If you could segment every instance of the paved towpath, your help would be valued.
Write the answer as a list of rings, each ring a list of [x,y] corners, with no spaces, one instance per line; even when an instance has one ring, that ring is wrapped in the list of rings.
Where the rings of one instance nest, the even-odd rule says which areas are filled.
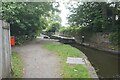
[[[61,78],[60,73],[60,61],[59,59],[56,55],[49,51],[43,48],[42,45],[48,43],[55,42],[51,40],[45,40],[37,39],[37,40],[23,46],[18,47],[14,47],[13,50],[18,52],[21,56],[23,60],[24,64],[24,73],[23,78]]]

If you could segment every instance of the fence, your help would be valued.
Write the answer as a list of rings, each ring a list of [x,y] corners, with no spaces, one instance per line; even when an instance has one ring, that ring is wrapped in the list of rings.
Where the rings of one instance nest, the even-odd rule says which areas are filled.
[[[3,78],[5,78],[9,76],[10,75],[11,67],[11,52],[10,37],[10,28],[9,24],[1,20],[0,21],[0,79]]]

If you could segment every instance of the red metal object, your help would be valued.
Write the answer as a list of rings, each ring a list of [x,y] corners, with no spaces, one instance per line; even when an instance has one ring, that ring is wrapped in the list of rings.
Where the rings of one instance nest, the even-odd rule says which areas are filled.
[[[14,36],[11,36],[11,46],[14,46],[15,44],[15,40]]]

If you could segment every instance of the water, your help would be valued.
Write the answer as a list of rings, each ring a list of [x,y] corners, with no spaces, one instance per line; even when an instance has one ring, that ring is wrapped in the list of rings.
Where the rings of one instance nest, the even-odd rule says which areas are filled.
[[[113,53],[107,52],[106,52],[94,49],[79,45],[75,44],[73,44],[71,45],[77,48],[85,54],[88,58],[91,63],[94,67],[96,71],[98,76],[100,77],[98,78],[109,78],[120,77],[118,66],[120,66],[119,64],[120,58],[120,57],[117,57],[119,56]]]

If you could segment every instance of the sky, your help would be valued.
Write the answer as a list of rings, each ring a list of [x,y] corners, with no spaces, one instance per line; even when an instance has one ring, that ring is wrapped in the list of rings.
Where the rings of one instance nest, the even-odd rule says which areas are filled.
[[[67,17],[66,19],[67,15],[68,13],[69,15],[69,10],[67,9],[66,8],[64,4],[63,5],[63,1],[60,2],[60,7],[59,8],[61,11],[60,16],[62,21],[61,25],[62,23],[62,26],[66,26],[67,22]]]
[[[59,8],[61,11],[60,16],[62,21],[61,25],[62,23],[62,26],[70,26],[66,23],[68,23],[67,16],[68,14],[69,16],[70,12],[66,7],[66,4],[63,4],[69,2],[69,4],[71,4],[77,1],[71,0],[58,0],[60,3],[60,7]]]

